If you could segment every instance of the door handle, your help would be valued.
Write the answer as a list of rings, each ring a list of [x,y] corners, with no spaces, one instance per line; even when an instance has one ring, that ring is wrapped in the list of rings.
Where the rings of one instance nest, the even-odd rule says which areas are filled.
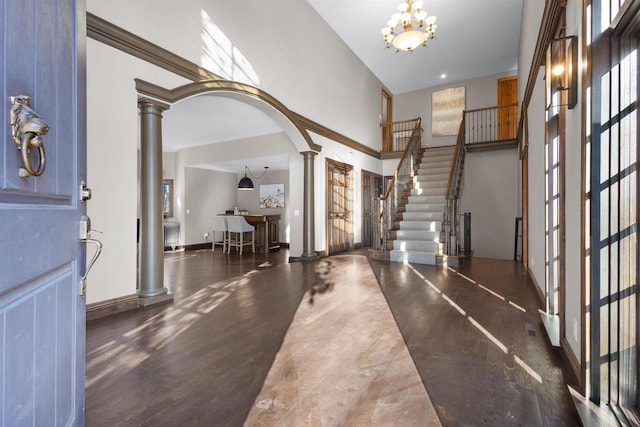
[[[92,244],[96,246],[96,251],[87,266],[84,274],[81,279],[80,288],[80,295],[84,297],[86,290],[86,280],[89,273],[94,264],[101,254],[103,245],[101,241],[90,237],[93,232],[99,232],[99,231],[91,229],[91,223],[90,218],[86,215],[82,215],[80,222],[80,241],[86,244]]]
[[[50,126],[30,108],[30,97],[25,95],[10,96],[11,109],[10,110],[10,123],[12,130],[12,136],[21,154],[21,157],[24,167],[19,168],[19,177],[24,178],[30,176],[40,176],[44,172],[46,165],[46,156],[42,138],[50,130]],[[32,148],[38,150],[39,164],[36,170],[32,167],[29,155]]]

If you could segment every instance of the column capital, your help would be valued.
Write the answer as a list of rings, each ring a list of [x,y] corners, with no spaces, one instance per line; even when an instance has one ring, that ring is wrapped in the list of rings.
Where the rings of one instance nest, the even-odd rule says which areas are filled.
[[[160,112],[168,110],[172,105],[153,99],[144,97],[138,97],[138,106],[140,110],[147,109],[160,110]]]
[[[306,158],[310,158],[314,157],[318,155],[318,152],[312,151],[303,151],[299,153]]]

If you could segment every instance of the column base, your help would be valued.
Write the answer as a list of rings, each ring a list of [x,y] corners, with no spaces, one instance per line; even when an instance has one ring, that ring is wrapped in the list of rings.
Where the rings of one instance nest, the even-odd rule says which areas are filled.
[[[313,253],[315,254],[307,255],[304,254],[296,260],[303,262],[311,261],[315,261],[321,258],[317,253]]]
[[[174,298],[174,294],[169,292],[161,295],[146,297],[140,296],[138,300],[138,307],[145,307],[153,305],[164,302],[173,302]]]

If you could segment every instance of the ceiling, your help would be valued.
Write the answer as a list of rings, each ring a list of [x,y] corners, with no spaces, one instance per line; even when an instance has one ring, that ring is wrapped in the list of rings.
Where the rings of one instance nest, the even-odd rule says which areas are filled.
[[[427,46],[418,48],[411,52],[397,52],[393,47],[386,49],[380,32],[394,12],[398,11],[397,7],[401,0],[307,0],[361,60],[393,94],[418,90],[516,69],[517,65],[522,6],[524,0],[424,0],[424,11],[437,17],[436,38],[427,42]],[[441,74],[447,75],[443,80]]]
[[[517,69],[519,38],[523,0],[423,0],[426,13],[437,16],[436,38],[428,41],[427,46],[418,48],[413,52],[396,52],[394,48],[385,48],[380,30],[396,10],[400,0],[306,0],[392,94],[396,94],[445,85]],[[163,123],[163,142],[165,151],[174,151],[191,146],[234,140],[278,132],[282,129],[262,112],[247,104],[231,99],[212,96],[202,96],[183,101],[165,112]],[[245,164],[255,173],[260,173],[264,166],[269,166],[270,170],[288,170],[288,156],[275,156],[268,158],[253,158],[248,158],[233,162],[205,163],[193,166],[243,174]],[[211,116],[211,111],[224,112]]]

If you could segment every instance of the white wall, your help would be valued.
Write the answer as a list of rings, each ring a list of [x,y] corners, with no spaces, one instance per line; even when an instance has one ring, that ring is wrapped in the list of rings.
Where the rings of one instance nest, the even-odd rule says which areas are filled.
[[[240,67],[251,68],[260,81],[251,84],[270,93],[292,110],[375,149],[380,149],[379,124],[381,84],[306,1],[270,0],[246,0],[239,6],[236,2],[225,0],[158,1],[140,0],[87,0],[88,11],[214,72],[221,74],[227,71],[208,59],[207,51],[219,56],[235,66],[235,74],[226,77],[243,82],[243,76],[237,72]],[[219,29],[214,32],[206,22],[211,22]],[[234,52],[229,57],[225,50]],[[215,39],[207,36],[213,32]]]
[[[137,95],[134,89],[134,78],[139,77],[171,87],[186,83],[186,80],[89,39],[87,45],[87,154],[88,186],[92,189],[93,197],[87,204],[88,214],[92,220],[92,227],[103,232],[94,236],[103,242],[104,248],[87,281],[87,302],[91,303],[136,293],[137,280],[136,269],[137,252],[136,235],[138,180],[138,118]],[[92,248],[87,255],[92,256]]]
[[[213,162],[237,161],[246,157],[248,152],[253,157],[267,157],[275,155],[288,156],[288,171],[270,171],[260,180],[254,180],[257,190],[252,192],[237,191],[237,183],[242,175],[228,174],[234,178],[227,182],[222,182],[212,190],[226,201],[224,205],[220,205],[214,215],[237,206],[255,213],[275,213],[272,209],[259,210],[256,203],[251,200],[252,196],[243,193],[251,193],[258,199],[259,183],[284,183],[287,193],[287,203],[284,210],[276,210],[283,216],[280,225],[282,242],[289,242],[292,256],[298,256],[302,253],[303,237],[302,233],[303,191],[303,156],[298,153],[290,139],[283,133],[272,134],[188,148],[176,152],[176,180],[173,185],[176,195],[175,220],[183,224],[186,231],[182,233],[181,244],[204,243],[203,234],[210,225],[209,213],[203,217],[195,216],[189,200],[193,201],[195,195],[188,195],[187,186],[197,192],[198,182],[191,182],[185,171],[191,167],[203,168],[207,164]],[[188,208],[191,214],[185,213]],[[191,180],[197,179],[194,175]]]
[[[184,197],[185,219],[181,225],[181,240],[187,245],[207,242],[203,233],[210,233],[208,241],[212,241],[212,218],[237,204],[237,177],[235,173],[229,173],[191,167],[184,167],[185,184]]]
[[[580,153],[582,143],[581,130],[582,114],[581,95],[579,91],[577,106],[573,109],[567,110],[566,123],[566,153],[565,166],[566,170],[565,201],[566,232],[565,299],[566,337],[574,353],[579,359],[581,352],[581,292],[582,264],[583,254],[581,250],[582,204],[581,176],[583,167]],[[567,34],[581,35],[581,24],[582,2],[577,0],[572,0],[567,3]],[[582,76],[579,72],[578,88],[581,88]]]
[[[497,106],[497,79],[516,75],[517,71],[512,71],[478,78],[466,81],[448,84],[438,87],[400,94],[393,97],[393,121],[401,121],[413,119],[418,117],[422,119],[421,125],[424,131],[424,143],[430,147],[454,145],[456,141],[457,135],[432,137],[432,93],[444,89],[465,86],[465,110]]]
[[[581,324],[581,299],[583,258],[581,236],[583,223],[582,218],[582,167],[581,150],[582,138],[581,131],[582,125],[581,92],[579,92],[578,103],[574,109],[568,110],[566,115],[565,170],[565,248],[565,301],[564,312],[566,329],[564,333],[571,350],[580,360],[582,335]],[[528,164],[529,250],[528,268],[544,294],[545,280],[545,122],[545,89],[543,66],[538,75],[528,110],[529,134]],[[524,4],[519,53],[519,93],[520,99],[524,92],[544,8],[544,2],[525,1]],[[582,2],[578,0],[568,0],[566,12],[566,34],[581,36]],[[581,88],[581,80],[577,86]]]
[[[528,135],[529,139],[528,144],[528,266],[543,295],[545,287],[545,180],[544,172],[545,168],[545,96],[544,83],[544,67],[541,68],[531,99],[528,111]]]
[[[518,151],[516,147],[507,149],[470,152],[466,154],[464,178],[460,204],[461,212],[471,212],[471,247],[474,257],[505,259],[513,259],[515,228],[515,219],[518,214]]]
[[[254,191],[237,191],[237,205],[239,209],[247,210],[250,214],[271,215],[281,215],[279,235],[279,242],[284,243],[289,243],[290,235],[290,224],[289,215],[293,213],[287,207],[290,202],[290,192],[292,183],[289,179],[289,170],[270,170],[261,178],[251,178],[254,184]],[[259,208],[260,198],[260,186],[268,184],[284,184],[285,202],[285,208]],[[294,191],[302,191],[301,181],[294,181]],[[237,187],[238,182],[245,174],[240,174],[235,177],[235,187]],[[257,176],[262,172],[255,171]]]

